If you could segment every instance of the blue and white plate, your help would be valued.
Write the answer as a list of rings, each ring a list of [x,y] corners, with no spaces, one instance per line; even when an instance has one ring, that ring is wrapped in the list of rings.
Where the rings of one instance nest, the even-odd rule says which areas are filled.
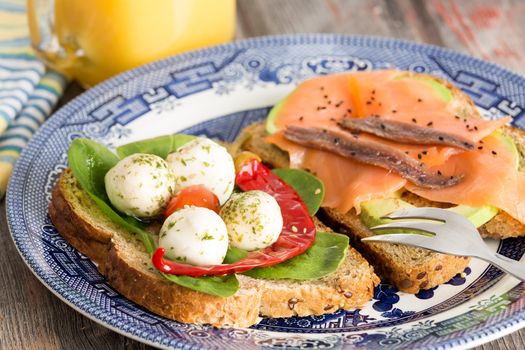
[[[525,78],[494,65],[444,49],[395,40],[337,35],[300,35],[257,38],[179,55],[129,71],[86,92],[57,112],[34,137],[16,165],[7,194],[7,215],[12,236],[27,265],[52,292],[79,312],[113,330],[146,343],[166,348],[204,349],[217,348],[240,349],[309,348],[342,349],[460,348],[481,344],[514,331],[525,325],[525,297],[523,284],[483,262],[474,260],[469,268],[444,285],[411,296],[385,284],[376,287],[373,299],[363,309],[340,311],[322,316],[279,319],[262,319],[259,324],[247,329],[219,329],[175,322],[153,314],[123,297],[108,284],[90,261],[65,242],[48,219],[47,210],[51,189],[67,163],[66,154],[70,141],[78,137],[89,137],[112,147],[133,141],[167,133],[184,132],[232,141],[244,126],[264,118],[270,106],[291,91],[298,82],[312,76],[345,71],[359,71],[394,67],[437,75],[452,82],[469,94],[486,117],[495,118],[511,114],[515,126],[525,128]],[[511,258],[520,259],[525,251],[524,238],[489,242],[492,248]]]

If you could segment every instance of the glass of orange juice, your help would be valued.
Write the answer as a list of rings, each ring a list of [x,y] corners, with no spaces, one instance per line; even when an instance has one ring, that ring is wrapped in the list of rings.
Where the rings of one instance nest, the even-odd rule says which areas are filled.
[[[225,42],[231,40],[234,34],[236,9],[235,0],[28,0],[28,14],[32,45],[38,55],[49,66],[77,80],[85,87],[91,86],[115,74],[154,60],[187,50]]]

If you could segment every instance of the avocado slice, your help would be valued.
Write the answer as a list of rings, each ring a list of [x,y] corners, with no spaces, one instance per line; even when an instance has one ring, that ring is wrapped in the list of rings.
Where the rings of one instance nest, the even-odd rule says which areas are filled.
[[[386,198],[368,201],[361,204],[361,210],[360,219],[368,228],[375,226],[393,221],[392,220],[383,218],[385,216],[397,210],[414,208],[416,207],[409,203],[398,198]],[[462,215],[478,228],[493,218],[499,211],[498,209],[492,206],[473,207],[465,205],[460,205],[445,209]],[[410,230],[382,230],[380,234],[393,233],[416,233],[421,234],[421,232]]]
[[[275,122],[276,118],[284,104],[285,100],[286,101],[287,97],[285,97],[276,104],[270,111],[266,119],[265,127],[267,132],[270,134],[276,133],[277,129]]]

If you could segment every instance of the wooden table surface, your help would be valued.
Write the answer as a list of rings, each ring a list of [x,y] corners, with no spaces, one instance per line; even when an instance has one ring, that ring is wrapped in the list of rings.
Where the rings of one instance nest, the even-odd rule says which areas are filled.
[[[525,75],[525,0],[504,1],[488,0],[465,1],[381,0],[238,0],[238,21],[237,38],[244,38],[263,35],[309,32],[333,32],[349,34],[374,35],[408,39],[448,47],[499,64]],[[1,278],[0,299],[0,349],[145,349],[150,347],[117,334],[84,317],[59,300],[38,281],[19,257],[8,232],[5,215],[0,215],[0,245],[3,249],[0,255],[0,274]],[[475,349],[525,349],[525,329],[481,346]],[[80,93],[82,89],[75,84],[70,84],[62,100],[61,105]],[[5,212],[5,201],[2,201],[0,211]]]

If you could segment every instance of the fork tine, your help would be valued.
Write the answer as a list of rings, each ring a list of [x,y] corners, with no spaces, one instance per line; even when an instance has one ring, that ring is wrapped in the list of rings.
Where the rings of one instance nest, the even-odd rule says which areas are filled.
[[[411,234],[406,234],[400,233],[398,234],[392,234],[378,235],[362,238],[361,241],[366,242],[383,242],[404,244],[407,245],[421,247],[433,250],[436,250],[436,242],[435,238],[423,235]]]
[[[409,229],[413,230],[426,232],[430,233],[435,234],[437,228],[443,224],[441,223],[434,223],[421,221],[417,222],[409,221],[411,222],[395,222],[384,224],[378,225],[370,228],[370,230],[398,229]]]
[[[402,209],[393,212],[383,217],[390,219],[396,220],[394,219],[412,218],[429,219],[434,220],[445,221],[453,219],[458,214],[453,212],[438,208],[430,208],[426,207],[424,208]]]
[[[414,208],[412,209],[398,210],[384,217],[392,220],[403,219],[408,219],[417,218],[421,219],[442,221],[446,224],[448,228],[452,228],[456,231],[476,230],[475,226],[463,216],[461,214],[448,210],[437,208]],[[450,233],[450,229],[444,232]]]

